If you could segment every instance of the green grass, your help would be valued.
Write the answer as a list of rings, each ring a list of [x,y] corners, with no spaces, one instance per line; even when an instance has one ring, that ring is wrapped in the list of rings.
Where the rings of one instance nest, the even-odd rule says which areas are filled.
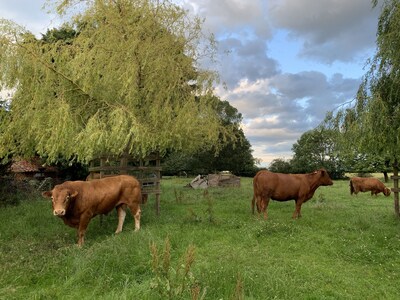
[[[291,220],[295,201],[283,202],[270,201],[268,221],[251,214],[252,187],[250,178],[242,178],[241,188],[209,189],[208,195],[201,190],[194,190],[183,187],[190,180],[173,178],[162,180],[161,215],[157,217],[153,206],[155,198],[151,198],[143,210],[141,231],[134,232],[133,218],[128,214],[123,233],[114,236],[118,218],[114,212],[103,218],[103,222],[97,217],[89,224],[84,247],[76,247],[76,231],[64,225],[62,221],[52,216],[51,203],[44,199],[34,197],[21,202],[19,206],[0,207],[0,299],[223,299],[400,299],[400,290],[397,282],[400,275],[400,220],[394,216],[393,197],[372,197],[367,193],[350,196],[347,181],[336,181],[332,187],[320,187],[312,199],[302,206],[302,219]]]

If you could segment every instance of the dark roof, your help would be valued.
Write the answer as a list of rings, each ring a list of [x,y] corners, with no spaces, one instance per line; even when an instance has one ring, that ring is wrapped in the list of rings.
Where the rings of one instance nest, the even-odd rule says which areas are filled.
[[[13,161],[10,168],[12,172],[16,173],[45,172],[57,172],[57,168],[52,166],[47,166],[43,164],[42,163],[40,158],[35,158],[28,160],[24,160],[22,159]]]

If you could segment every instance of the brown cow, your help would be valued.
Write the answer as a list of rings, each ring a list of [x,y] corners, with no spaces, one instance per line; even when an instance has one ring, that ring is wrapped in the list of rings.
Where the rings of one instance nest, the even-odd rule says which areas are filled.
[[[135,177],[124,175],[118,176],[110,177],[88,181],[67,181],[54,187],[51,191],[42,192],[42,196],[52,198],[53,210],[53,214],[61,218],[65,224],[78,229],[78,246],[83,245],[85,232],[89,223],[92,218],[99,214],[106,214],[116,207],[118,214],[118,225],[115,233],[121,232],[126,214],[125,210],[128,206],[135,220],[135,231],[139,230],[141,211],[140,207],[141,199],[141,191],[140,184]]]
[[[91,173],[86,177],[86,181],[90,181],[95,179],[99,179],[109,177],[117,176],[119,175],[113,174],[105,174],[101,175],[101,173]],[[146,204],[148,199],[148,194],[146,194],[142,192],[142,204]]]
[[[252,209],[254,214],[254,204],[257,204],[257,210],[259,213],[264,212],[264,219],[267,219],[268,214],[267,210],[270,199],[280,201],[295,200],[296,206],[292,218],[296,218],[301,217],[301,205],[313,197],[314,193],[319,186],[323,186],[332,185],[333,183],[326,170],[325,169],[321,169],[308,174],[289,174],[275,173],[264,170],[258,172],[253,180],[253,185],[254,193],[252,203]]]
[[[370,191],[372,197],[372,195],[376,195],[382,192],[385,196],[389,196],[391,194],[391,190],[384,185],[381,181],[375,178],[368,178],[354,177],[350,179],[350,190],[351,196],[354,192],[357,196],[358,192],[365,192]]]

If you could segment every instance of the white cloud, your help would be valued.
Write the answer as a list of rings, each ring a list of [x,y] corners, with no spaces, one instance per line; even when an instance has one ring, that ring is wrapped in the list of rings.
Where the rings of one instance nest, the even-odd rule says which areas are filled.
[[[225,34],[228,35],[233,34],[242,38],[246,38],[247,34],[249,33],[248,29],[251,28],[252,33],[263,39],[271,38],[272,34],[267,19],[267,11],[266,2],[262,0],[254,0],[250,1],[246,0],[177,0],[176,3],[182,3],[185,8],[192,12],[205,18],[207,25],[216,36]]]
[[[47,10],[44,6],[46,2],[43,0],[11,0],[13,1],[2,0],[0,3],[0,17],[11,20],[15,22],[24,27],[36,35],[40,37],[40,33],[46,33],[47,28],[51,28],[59,26],[60,22],[59,18],[54,14],[48,14]]]
[[[335,61],[352,61],[356,59],[364,58],[364,53],[375,46],[375,35],[378,15],[379,11],[376,9],[372,9],[371,1],[361,0],[321,0],[317,1],[313,0],[271,0],[269,3],[269,14],[275,27],[288,29],[290,38],[299,40],[302,44],[302,49],[298,56],[312,59],[316,59],[325,63],[331,63]]]

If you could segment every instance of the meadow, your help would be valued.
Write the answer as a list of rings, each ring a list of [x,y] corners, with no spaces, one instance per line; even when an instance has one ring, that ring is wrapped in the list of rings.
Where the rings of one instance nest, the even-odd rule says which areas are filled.
[[[281,202],[270,201],[269,220],[264,220],[251,214],[252,178],[242,178],[240,188],[214,188],[203,191],[184,187],[191,179],[168,178],[162,180],[161,211],[160,217],[155,215],[153,195],[143,208],[141,231],[134,232],[133,218],[128,213],[123,232],[115,236],[117,218],[114,212],[103,218],[95,217],[89,225],[84,247],[76,247],[76,230],[68,227],[51,214],[51,202],[35,194],[15,206],[0,207],[0,299],[377,299],[400,299],[398,279],[400,275],[400,220],[394,216],[393,197],[372,197],[367,193],[350,196],[348,181],[335,181],[333,186],[319,188],[312,199],[302,206],[302,219],[291,220],[295,201]]]

